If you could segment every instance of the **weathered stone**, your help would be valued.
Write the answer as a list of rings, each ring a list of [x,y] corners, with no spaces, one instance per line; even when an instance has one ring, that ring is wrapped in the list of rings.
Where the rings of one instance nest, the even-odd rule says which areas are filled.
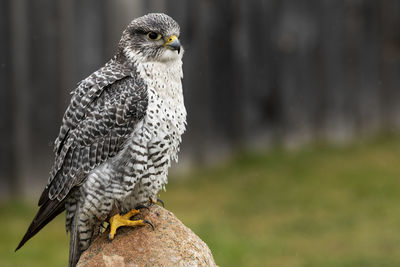
[[[216,266],[210,250],[205,243],[169,211],[156,205],[152,205],[149,211],[142,209],[142,214],[136,218],[143,218],[150,221],[154,226],[154,230],[149,226],[133,228],[129,227],[123,227],[119,228],[113,241],[108,241],[108,230],[97,238],[91,245],[82,255],[78,263],[78,267],[97,267],[104,266],[108,267],[113,266],[123,267],[144,266]]]

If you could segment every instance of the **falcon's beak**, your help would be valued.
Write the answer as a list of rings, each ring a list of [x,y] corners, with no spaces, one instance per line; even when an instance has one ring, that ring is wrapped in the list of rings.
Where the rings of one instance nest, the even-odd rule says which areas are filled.
[[[172,50],[177,50],[179,55],[181,45],[180,44],[179,39],[174,35],[173,35],[168,38],[168,39],[164,44],[164,46]]]

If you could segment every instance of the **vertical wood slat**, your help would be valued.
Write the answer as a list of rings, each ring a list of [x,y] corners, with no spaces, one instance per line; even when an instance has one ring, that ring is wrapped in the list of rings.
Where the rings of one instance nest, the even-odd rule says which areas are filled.
[[[384,112],[384,120],[385,126],[389,128],[393,127],[398,130],[400,127],[400,89],[399,91],[400,78],[400,1],[388,1],[381,1],[381,14],[380,29],[381,33],[380,48],[380,57],[382,77],[379,86],[380,90],[384,92],[382,98],[382,104]]]
[[[81,1],[75,0],[75,12],[76,20],[74,24],[76,35],[75,49],[76,63],[77,71],[80,75],[79,79],[84,79],[94,71],[102,66],[105,62],[107,60],[105,56],[106,38],[106,26],[108,22],[107,19],[106,2],[104,1],[93,0]]]
[[[11,77],[12,69],[12,56],[10,55],[12,47],[10,40],[11,38],[11,30],[8,26],[10,25],[12,18],[10,13],[11,7],[11,3],[6,1],[0,1],[0,32],[2,33],[2,37],[0,40],[0,83],[2,87],[0,90],[0,137],[2,141],[0,144],[0,181],[2,185],[0,189],[0,195],[6,195],[11,189],[15,194],[17,190],[17,184],[15,183],[16,173],[15,158],[13,146],[15,142],[14,139],[13,130],[14,126],[12,113],[10,112],[13,108],[13,104],[10,100],[12,97],[12,81]]]
[[[106,35],[107,39],[106,44],[106,52],[107,58],[109,58],[116,53],[118,43],[121,37],[122,32],[131,20],[136,17],[143,15],[144,5],[144,1],[118,0],[106,0],[106,11],[107,15]]]
[[[76,17],[75,14],[75,2],[73,1],[57,0],[56,12],[58,17],[57,28],[58,33],[57,36],[57,56],[59,56],[57,70],[59,76],[58,81],[59,81],[58,88],[60,92],[57,101],[58,105],[57,116],[60,122],[66,108],[69,103],[70,93],[76,86],[78,79],[77,64],[75,47],[77,32],[75,22]]]

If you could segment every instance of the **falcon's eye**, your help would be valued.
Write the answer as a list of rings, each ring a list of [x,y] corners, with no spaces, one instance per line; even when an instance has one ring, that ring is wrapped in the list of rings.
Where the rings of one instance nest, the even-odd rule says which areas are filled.
[[[161,35],[157,33],[153,32],[149,32],[147,35],[149,39],[153,40],[157,40],[161,39]]]

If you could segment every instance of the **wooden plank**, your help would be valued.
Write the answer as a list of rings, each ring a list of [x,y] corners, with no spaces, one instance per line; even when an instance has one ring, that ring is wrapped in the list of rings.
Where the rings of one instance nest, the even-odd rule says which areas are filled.
[[[16,168],[14,144],[15,142],[13,132],[13,112],[11,75],[12,71],[12,58],[10,53],[11,47],[10,39],[11,35],[11,25],[10,2],[6,1],[0,1],[0,31],[2,34],[2,38],[0,38],[0,82],[2,85],[0,91],[0,137],[2,141],[0,144],[0,181],[2,185],[0,189],[0,197],[7,196],[11,189],[15,194],[18,189],[15,182],[16,178]]]

